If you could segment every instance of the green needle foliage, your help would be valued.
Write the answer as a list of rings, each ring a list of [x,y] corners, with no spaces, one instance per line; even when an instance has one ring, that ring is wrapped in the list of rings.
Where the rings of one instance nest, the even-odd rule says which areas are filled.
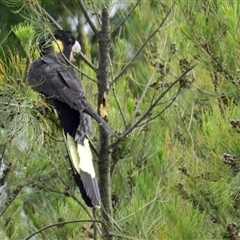
[[[121,2],[116,0],[110,19],[111,42],[109,54],[111,61],[108,72],[110,89],[109,93],[108,114],[109,123],[115,131],[114,137],[110,139],[111,153],[111,190],[112,210],[114,222],[111,233],[116,239],[187,240],[225,239],[234,240],[239,239],[240,210],[240,157],[239,58],[239,23],[240,5],[238,1],[225,0],[219,1],[194,0],[190,1],[141,1],[131,13],[126,22],[120,24],[138,1]],[[83,15],[76,1],[42,1],[40,6],[37,1],[5,0],[7,7],[24,18],[25,22],[12,26],[11,30],[20,41],[26,57],[21,57],[18,51],[18,46],[3,49],[3,56],[0,61],[0,203],[0,239],[26,239],[32,233],[36,233],[32,239],[96,239],[90,223],[67,223],[39,231],[44,227],[73,220],[92,220],[91,214],[82,203],[80,195],[74,184],[67,158],[67,153],[59,123],[53,111],[40,95],[31,90],[26,79],[26,73],[29,63],[38,56],[37,49],[37,41],[56,27],[45,14],[43,19],[39,6],[45,7],[48,13],[56,20],[58,16],[63,17],[61,26],[71,29],[66,17],[75,16],[79,21],[72,31],[82,40],[84,55],[96,66],[98,66],[98,41],[91,32],[84,32],[85,21],[81,20]],[[96,72],[82,60],[75,65],[80,68],[82,81],[88,98],[96,107],[97,95]],[[194,64],[198,65],[177,82],[163,97],[140,125],[122,139],[122,134],[138,121],[156,99],[182,74]],[[166,22],[144,46],[141,52],[116,81],[112,82],[159,24],[173,4],[173,8]],[[98,13],[104,5],[104,1],[80,1],[84,3],[99,28]],[[98,148],[97,129],[95,128],[91,142]],[[96,213],[96,219],[101,219],[100,213]],[[51,9],[57,6],[57,11]]]

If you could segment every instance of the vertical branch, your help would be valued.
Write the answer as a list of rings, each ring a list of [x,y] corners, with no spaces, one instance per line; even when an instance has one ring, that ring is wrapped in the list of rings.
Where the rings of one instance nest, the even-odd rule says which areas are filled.
[[[100,126],[99,133],[99,160],[98,164],[99,178],[99,187],[102,201],[102,205],[101,214],[103,223],[102,228],[102,235],[103,239],[112,239],[112,236],[110,234],[113,225],[112,220],[112,213],[111,190],[110,172],[111,168],[111,157],[110,153],[108,149],[109,145],[109,135]],[[108,72],[108,68],[109,60],[108,62],[109,46],[109,40],[110,42],[109,33],[109,18],[108,7],[107,5],[102,9],[101,20],[102,24],[101,29],[97,36],[99,47],[99,66],[97,71],[98,89],[98,110],[101,116],[107,120],[100,109],[106,107],[108,86],[107,83]]]

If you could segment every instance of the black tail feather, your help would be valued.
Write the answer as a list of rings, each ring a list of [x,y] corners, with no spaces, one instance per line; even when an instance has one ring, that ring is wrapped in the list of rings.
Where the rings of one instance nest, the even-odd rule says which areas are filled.
[[[85,190],[83,183],[79,174],[72,168],[73,173],[75,181],[79,189],[81,194],[84,201],[88,207],[93,207],[92,201],[91,200],[88,196]]]

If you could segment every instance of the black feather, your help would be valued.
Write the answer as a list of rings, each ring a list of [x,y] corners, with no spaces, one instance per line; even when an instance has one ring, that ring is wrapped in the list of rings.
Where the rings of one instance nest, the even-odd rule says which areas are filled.
[[[84,140],[87,131],[91,131],[91,121],[90,116],[98,122],[98,124],[102,126],[108,134],[114,134],[106,121],[100,117],[96,111],[94,111],[86,99],[81,82],[73,68],[69,65],[64,57],[62,57],[62,53],[55,53],[50,42],[46,43],[41,43],[40,50],[41,48],[41,57],[32,63],[28,72],[28,79],[30,84],[34,90],[44,95],[52,100],[52,103],[56,110],[62,127],[66,135],[69,134],[74,140],[80,144],[82,144]],[[71,49],[75,42],[75,39],[69,31],[58,30],[54,35],[56,39],[58,39],[62,41],[64,45],[63,53],[68,60],[71,54]],[[92,200],[93,196],[88,196],[88,187],[83,185],[81,178],[82,177],[86,180],[86,174],[83,173],[79,175],[75,170],[74,172],[74,177],[76,182],[79,187],[85,201],[88,206],[95,204],[91,201],[97,202],[97,200]]]
[[[28,78],[29,82],[33,89],[42,94],[55,100],[53,103],[54,104],[58,101],[68,105],[71,108],[79,113],[79,125],[77,129],[81,129],[81,139],[83,139],[85,135],[87,129],[84,123],[88,120],[84,119],[84,112],[96,120],[105,130],[108,134],[113,134],[113,133],[107,122],[99,116],[97,112],[92,109],[90,105],[87,101],[85,96],[81,82],[76,73],[72,67],[62,63],[58,56],[54,56],[48,48],[50,47],[43,50],[43,55],[44,56],[33,62],[28,72]],[[59,30],[57,33],[56,37],[62,37],[64,42],[69,40],[70,36],[66,36]],[[60,122],[66,121],[64,118],[62,121],[60,117]],[[70,128],[65,125],[64,125],[66,129]],[[71,33],[67,32],[65,33],[68,35]],[[67,54],[68,57],[71,54]],[[66,108],[65,104],[63,108]],[[59,106],[59,103],[56,104]]]

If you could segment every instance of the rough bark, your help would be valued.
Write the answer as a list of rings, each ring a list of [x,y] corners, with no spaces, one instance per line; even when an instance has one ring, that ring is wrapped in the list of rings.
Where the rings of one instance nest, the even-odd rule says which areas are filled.
[[[108,149],[109,145],[109,136],[100,126],[99,133],[99,160],[98,164],[99,178],[99,185],[102,202],[101,214],[103,223],[102,230],[102,238],[108,240],[113,238],[110,234],[113,225],[112,222],[112,214],[111,191],[111,182],[110,175],[111,161],[111,157],[110,153]],[[97,71],[98,89],[98,109],[100,116],[101,114],[100,107],[105,106],[106,94],[108,90],[108,68],[109,40],[110,42],[109,33],[109,16],[108,9],[104,8],[102,11],[101,21],[102,21],[101,31],[98,33],[99,55],[99,66]]]

